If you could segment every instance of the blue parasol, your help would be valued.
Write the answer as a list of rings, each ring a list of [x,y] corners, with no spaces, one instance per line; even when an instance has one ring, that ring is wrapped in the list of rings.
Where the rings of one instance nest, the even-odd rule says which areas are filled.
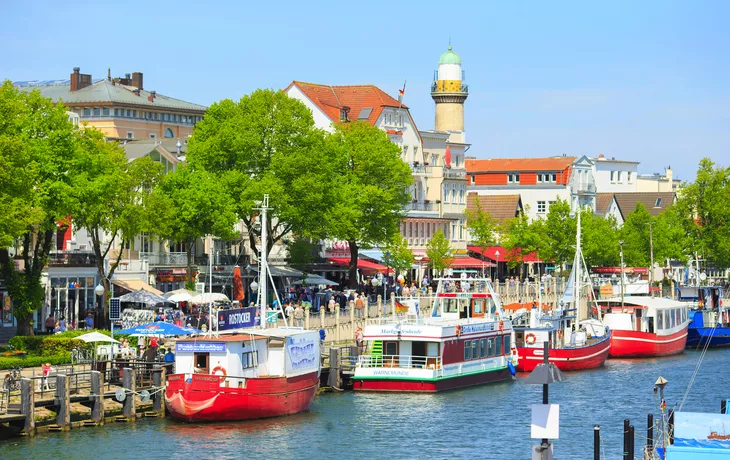
[[[186,335],[197,334],[203,332],[197,329],[185,327],[180,327],[170,323],[159,321],[151,323],[137,326],[119,331],[118,334],[137,336],[163,336]]]

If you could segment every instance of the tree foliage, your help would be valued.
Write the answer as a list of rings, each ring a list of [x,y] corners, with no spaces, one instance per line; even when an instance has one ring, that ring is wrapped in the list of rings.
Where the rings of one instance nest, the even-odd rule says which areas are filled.
[[[595,215],[591,209],[582,209],[581,222],[582,232],[581,245],[584,258],[588,267],[611,266],[617,266],[619,263],[619,231],[617,221],[612,215],[607,218]]]
[[[687,253],[697,253],[707,259],[712,260],[717,268],[725,268],[730,267],[730,205],[730,167],[720,167],[707,158],[703,158],[700,162],[699,167],[695,181],[684,185],[680,193],[679,199],[676,205],[684,231],[687,236]]]
[[[650,221],[653,225],[653,220],[644,204],[640,202],[637,202],[634,210],[627,215],[620,232],[620,236],[623,241],[624,264],[629,267],[648,267],[650,264]]]
[[[467,209],[464,212],[466,220],[466,224],[469,230],[472,244],[481,248],[483,252],[490,246],[496,245],[500,235],[501,227],[499,221],[490,214],[487,210],[482,209],[478,196],[475,200],[475,209],[471,210]]]
[[[504,232],[503,245],[507,250],[506,257],[508,261],[508,265],[513,268],[522,263],[525,256],[533,252],[539,251],[543,248],[544,240],[542,236],[544,232],[544,222],[540,219],[530,221],[526,211],[521,212],[518,216],[507,221],[504,226]]]
[[[327,161],[332,165],[333,176],[328,185],[330,207],[322,215],[327,225],[327,233],[333,238],[349,242],[350,251],[350,287],[357,287],[356,271],[359,248],[387,244],[399,231],[399,225],[405,215],[404,207],[410,199],[407,189],[412,183],[410,167],[401,159],[401,149],[390,140],[385,132],[365,122],[356,122],[336,125],[334,132],[326,136]]]
[[[390,253],[389,264],[394,270],[396,274],[410,270],[414,262],[414,255],[412,251],[408,246],[406,238],[399,233],[393,235],[391,239],[385,247],[386,250]]]
[[[292,267],[303,272],[303,279],[306,280],[307,272],[316,255],[316,245],[312,243],[310,239],[300,235],[295,234],[291,240],[285,240],[289,263]]]
[[[440,273],[444,270],[450,267],[454,259],[453,252],[448,239],[444,235],[443,231],[439,229],[433,235],[427,244],[426,250],[426,254],[429,259],[429,263],[430,267]]]
[[[6,80],[0,87],[0,214],[0,269],[14,306],[13,311],[18,321],[18,334],[23,335],[33,335],[32,314],[43,305],[44,291],[41,284],[42,272],[47,262],[57,228],[55,223],[69,216],[69,200],[75,151],[74,130],[62,105],[54,105],[50,99],[42,97],[38,91],[26,92],[19,90]],[[12,245],[18,247],[18,254],[13,258],[9,249]],[[21,267],[17,270],[14,258]]]
[[[194,135],[190,138],[187,160],[194,169],[206,170],[215,174],[234,200],[237,213],[247,228],[252,251],[256,254],[261,231],[257,218],[256,203],[266,194],[270,195],[272,208],[269,212],[268,227],[269,238],[267,252],[291,230],[306,236],[322,236],[324,228],[322,217],[328,206],[328,190],[334,177],[323,153],[324,134],[316,129],[310,110],[300,101],[290,98],[281,91],[257,90],[235,102],[227,99],[213,104],[195,128]]]
[[[573,260],[575,253],[576,231],[576,219],[571,217],[571,213],[570,204],[565,200],[559,199],[550,205],[545,221],[541,227],[542,231],[542,239],[539,256],[544,260],[553,260],[556,265],[563,266]]]

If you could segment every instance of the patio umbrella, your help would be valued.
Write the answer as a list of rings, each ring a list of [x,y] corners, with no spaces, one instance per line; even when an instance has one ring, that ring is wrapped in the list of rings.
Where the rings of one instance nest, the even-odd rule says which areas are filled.
[[[293,285],[302,285],[313,286],[322,285],[331,286],[338,285],[339,283],[329,280],[321,276],[315,275],[311,275],[301,279],[296,280],[291,283]]]
[[[118,341],[110,337],[98,332],[92,332],[76,337],[76,339],[82,340],[88,343],[96,342],[115,343],[119,343]]]
[[[140,288],[140,290],[133,292],[124,295],[119,297],[119,301],[127,303],[135,303],[144,304],[153,307],[158,304],[165,303],[171,304],[175,302],[166,299],[163,297],[146,290]]]
[[[242,301],[244,297],[244,293],[240,267],[236,266],[233,272],[233,294],[234,300]]]
[[[137,326],[119,331],[118,333],[120,334],[136,336],[162,336],[187,335],[200,333],[203,332],[197,329],[177,326],[173,324],[160,321]]]
[[[186,302],[191,300],[195,296],[199,294],[197,292],[185,289],[178,289],[166,293],[161,296],[172,302]]]
[[[225,294],[219,293],[203,293],[205,294],[200,294],[192,298],[191,302],[195,304],[205,304],[217,302],[229,302],[230,300]]]

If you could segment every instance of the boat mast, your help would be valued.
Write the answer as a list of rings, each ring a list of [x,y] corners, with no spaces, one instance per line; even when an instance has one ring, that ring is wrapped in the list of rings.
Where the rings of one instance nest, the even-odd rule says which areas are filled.
[[[210,296],[208,317],[209,321],[208,328],[208,334],[212,336],[212,317],[213,313],[212,309],[213,303],[212,288],[213,290],[212,283],[212,260],[214,252],[214,241],[211,237],[210,243],[211,247],[210,246],[209,261],[209,292]]]
[[[267,299],[267,287],[268,283],[267,274],[268,269],[267,262],[267,246],[268,242],[267,227],[267,214],[269,198],[269,194],[265,194],[263,202],[259,202],[262,207],[258,208],[261,212],[261,243],[260,266],[259,273],[260,295],[259,299],[260,303],[260,325],[262,329],[266,329],[267,313],[266,309]]]
[[[577,212],[577,223],[576,246],[576,252],[574,262],[574,291],[576,312],[575,331],[577,334],[578,330],[578,325],[581,319],[581,286],[580,282],[581,278],[580,274],[582,257],[581,254],[581,208],[579,204]]]

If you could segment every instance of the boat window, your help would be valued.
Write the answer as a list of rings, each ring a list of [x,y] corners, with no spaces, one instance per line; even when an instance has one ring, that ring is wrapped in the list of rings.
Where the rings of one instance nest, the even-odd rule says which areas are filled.
[[[482,339],[478,342],[480,342],[480,349],[479,356],[483,358],[484,357],[486,356],[486,339]]]
[[[484,302],[481,300],[476,299],[478,300],[474,300],[474,305],[473,310],[474,314],[480,314],[484,312],[483,307]]]
[[[398,351],[397,342],[385,342],[385,354],[388,355],[397,355]]]
[[[494,343],[494,338],[488,338],[488,342],[487,340],[488,346],[488,356],[494,356],[495,352]]]
[[[257,351],[253,351],[249,352],[244,352],[242,355],[242,369],[253,368],[257,366],[258,362]]]
[[[502,355],[502,341],[498,336],[495,340],[496,344],[496,355]]]
[[[472,357],[473,359],[477,359],[479,356],[479,342],[478,340],[474,340],[473,342],[472,340]]]
[[[676,326],[676,319],[674,313],[674,309],[670,309],[668,312],[669,317],[669,321],[668,321],[671,325],[670,327],[672,328]]]
[[[464,342],[464,359],[465,361],[471,359],[471,341],[468,341],[468,340]]]
[[[492,316],[496,314],[496,305],[494,301],[494,300],[490,297],[486,299],[487,306],[487,310],[486,311]]]
[[[663,321],[664,317],[663,312],[659,311],[657,313],[657,330],[661,330],[664,329],[664,323]]]
[[[457,299],[450,298],[445,300],[444,309],[445,312],[450,313],[455,313],[459,311],[458,306]]]
[[[209,353],[195,353],[194,356],[195,368],[200,370],[201,374],[202,373],[208,374],[209,364]]]
[[[504,348],[505,352],[508,352],[510,349],[510,337],[509,335],[505,335],[504,338]]]
[[[682,317],[682,313],[681,309],[677,308],[675,311],[676,321],[677,325],[679,325],[683,322]]]

